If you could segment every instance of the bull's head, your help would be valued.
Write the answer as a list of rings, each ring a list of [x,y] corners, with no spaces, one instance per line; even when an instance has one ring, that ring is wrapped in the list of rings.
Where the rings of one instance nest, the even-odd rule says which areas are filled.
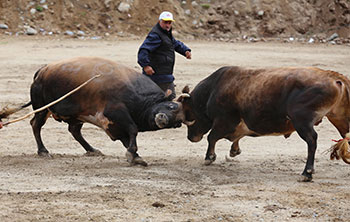
[[[180,127],[182,122],[183,122],[184,116],[182,111],[182,107],[181,103],[170,101],[166,101],[158,104],[154,106],[152,110],[153,115],[153,121],[158,129],[169,128],[173,128]]]
[[[179,102],[182,104],[183,114],[184,112],[184,118],[183,123],[187,126],[188,130],[188,134],[187,136],[189,140],[193,142],[197,142],[201,140],[203,137],[203,135],[209,131],[211,127],[211,125],[207,118],[207,117],[202,116],[205,111],[206,110],[201,110],[195,105],[188,86],[185,86],[182,91],[182,93],[177,100]]]

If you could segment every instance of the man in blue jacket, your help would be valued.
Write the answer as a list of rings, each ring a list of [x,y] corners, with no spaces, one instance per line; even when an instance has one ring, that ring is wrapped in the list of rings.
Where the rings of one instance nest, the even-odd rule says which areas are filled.
[[[173,71],[175,60],[175,51],[181,54],[187,58],[187,59],[191,59],[191,49],[186,46],[185,44],[180,41],[175,39],[172,35],[172,22],[174,22],[173,15],[169,11],[165,11],[160,14],[158,23],[153,27],[140,47],[138,53],[138,64],[143,68],[143,73],[151,78],[163,91],[167,91],[169,88],[172,92],[169,98],[174,99],[176,96],[175,92]]]

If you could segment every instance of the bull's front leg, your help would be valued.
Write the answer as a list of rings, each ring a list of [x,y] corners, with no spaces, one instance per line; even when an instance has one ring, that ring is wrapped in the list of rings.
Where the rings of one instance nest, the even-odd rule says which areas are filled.
[[[230,153],[230,157],[234,157],[240,154],[241,152],[241,150],[239,146],[239,140],[236,140],[231,146]]]
[[[129,144],[126,153],[126,157],[128,162],[133,165],[135,164],[138,165],[147,166],[148,164],[138,155],[137,150],[138,150],[136,140],[137,133],[137,129],[136,128],[134,129],[129,130]]]
[[[137,153],[138,147],[137,149],[136,137],[138,133],[138,129],[137,126],[131,117],[129,113],[124,104],[116,104],[112,103],[107,105],[104,111],[104,115],[113,123],[108,125],[108,133],[113,140],[120,139],[125,147],[127,148],[126,155],[127,160],[131,165],[137,164],[147,166],[147,164]]]
[[[234,133],[236,127],[240,120],[239,118],[231,119],[229,119],[227,114],[223,113],[220,117],[215,119],[211,130],[207,138],[208,142],[208,147],[205,159],[205,165],[209,165],[216,160],[215,147],[217,141],[223,138],[225,138],[226,135],[230,135]],[[237,141],[237,145],[238,149],[237,152],[240,152]],[[223,117],[225,118],[220,118]]]
[[[209,165],[215,161],[216,159],[215,147],[216,143],[218,140],[213,131],[211,131],[207,138],[208,142],[208,146],[205,158],[205,162],[204,163],[205,165]]]

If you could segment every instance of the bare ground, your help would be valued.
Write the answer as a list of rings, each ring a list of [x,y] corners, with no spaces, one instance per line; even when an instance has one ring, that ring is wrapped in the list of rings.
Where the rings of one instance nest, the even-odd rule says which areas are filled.
[[[52,155],[52,160],[36,156],[36,146],[28,119],[8,126],[0,130],[0,221],[304,221],[350,221],[350,167],[342,162],[329,160],[329,155],[324,153],[333,143],[331,139],[340,139],[334,127],[325,119],[316,129],[319,136],[315,167],[314,181],[310,183],[297,182],[304,167],[307,152],[306,145],[295,132],[288,140],[281,137],[242,138],[241,142],[242,154],[230,162],[225,160],[231,144],[223,140],[217,143],[217,161],[211,166],[203,166],[207,144],[205,139],[198,143],[191,143],[186,138],[186,127],[155,132],[140,133],[138,137],[139,153],[149,163],[149,167],[129,166],[124,158],[125,150],[120,142],[112,142],[105,133],[96,127],[86,124],[83,129],[83,133],[88,141],[103,152],[105,156],[90,157],[84,155],[84,151],[68,132],[67,125],[49,119],[42,132],[44,143]],[[175,73],[178,94],[186,83],[192,88],[202,79],[220,67],[226,65],[237,65],[253,67],[294,66],[315,66],[340,72],[349,76],[350,48],[345,46],[324,45],[259,43],[254,44],[206,42],[186,42],[193,50],[193,59],[189,61],[178,55]],[[136,60],[136,53],[141,41],[91,41],[0,37],[0,108],[6,105],[29,101],[29,88],[35,71],[44,64],[64,58],[85,55],[101,56],[122,62],[139,70]],[[32,110],[28,108],[11,117],[18,117]]]

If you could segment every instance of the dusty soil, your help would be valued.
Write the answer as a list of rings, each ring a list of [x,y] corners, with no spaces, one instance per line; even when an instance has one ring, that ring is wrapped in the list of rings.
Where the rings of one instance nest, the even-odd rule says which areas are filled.
[[[342,38],[350,39],[350,5],[348,0],[208,0],[98,0],[86,0],[82,1],[76,0],[63,0],[59,1],[47,0],[20,0],[12,1],[1,0],[0,5],[0,24],[6,24],[9,29],[0,29],[0,35],[4,33],[11,35],[23,35],[28,27],[36,29],[39,35],[47,35],[51,33],[55,35],[62,35],[68,30],[73,32],[82,31],[88,36],[97,35],[101,37],[111,36],[126,36],[134,38],[147,34],[157,21],[159,14],[165,10],[173,12],[176,20],[174,26],[177,34],[182,37],[191,38],[218,39],[231,40],[241,36],[262,37],[281,37],[308,38],[313,37],[317,40],[326,39],[336,32]],[[128,5],[124,10],[120,9],[121,4]]]
[[[120,142],[112,142],[104,132],[94,126],[86,124],[83,129],[83,133],[88,141],[103,152],[106,156],[89,157],[84,155],[84,151],[68,132],[67,125],[50,119],[42,131],[43,139],[53,158],[41,158],[36,155],[36,146],[28,119],[0,129],[0,221],[270,221],[350,221],[350,166],[342,162],[329,160],[329,155],[324,153],[333,143],[331,139],[340,139],[334,127],[325,119],[316,129],[319,136],[315,167],[314,181],[310,183],[297,182],[304,167],[307,152],[306,145],[295,133],[289,138],[279,137],[243,138],[241,142],[242,154],[230,162],[224,160],[230,149],[230,142],[222,140],[217,145],[217,161],[211,166],[203,166],[207,143],[205,139],[198,143],[191,143],[186,138],[186,127],[138,134],[139,153],[149,163],[149,167],[129,166],[124,156],[125,150]],[[193,49],[193,60],[187,60],[178,55],[175,71],[178,94],[186,83],[193,87],[202,79],[223,65],[237,65],[253,67],[298,66],[315,66],[340,72],[349,76],[349,47],[336,45],[252,43],[185,42]],[[0,40],[0,109],[8,104],[18,104],[29,100],[29,88],[35,71],[44,64],[60,59],[84,55],[102,56],[124,63],[139,70],[136,60],[136,53],[141,41],[90,41],[29,38],[7,38],[3,36]],[[29,107],[10,118],[18,117],[30,111]]]

